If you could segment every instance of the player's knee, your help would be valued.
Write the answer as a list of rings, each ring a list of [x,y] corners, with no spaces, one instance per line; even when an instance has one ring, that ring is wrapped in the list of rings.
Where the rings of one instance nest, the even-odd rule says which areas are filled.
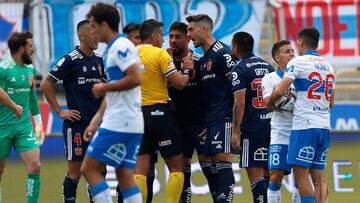
[[[281,184],[284,176],[281,174],[276,173],[272,173],[270,176],[270,181],[275,184]]]
[[[81,174],[86,178],[88,174],[91,169],[85,164],[82,164],[80,168],[80,174]]]
[[[41,166],[41,162],[40,161],[36,161],[32,163],[28,168],[28,173],[32,174],[36,174],[40,173]]]

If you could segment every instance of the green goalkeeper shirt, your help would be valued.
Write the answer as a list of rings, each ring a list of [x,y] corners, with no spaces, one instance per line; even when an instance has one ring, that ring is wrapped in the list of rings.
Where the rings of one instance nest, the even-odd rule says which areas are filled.
[[[20,123],[26,121],[30,121],[30,112],[34,115],[39,114],[39,109],[35,91],[34,86],[34,82],[35,70],[33,65],[26,65],[18,66],[11,56],[4,58],[0,63],[0,86],[9,96],[16,104],[20,105],[23,109],[23,113],[21,118],[15,117],[13,111],[5,106],[0,104],[0,126],[4,125]]]

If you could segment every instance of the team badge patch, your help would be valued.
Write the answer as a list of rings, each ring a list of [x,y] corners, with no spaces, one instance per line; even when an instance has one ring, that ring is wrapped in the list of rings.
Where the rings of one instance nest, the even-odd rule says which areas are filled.
[[[77,156],[81,156],[82,154],[82,148],[78,147],[76,148],[75,149],[75,153]]]
[[[86,72],[87,70],[86,66],[83,66],[83,72]]]
[[[210,71],[212,66],[212,62],[209,58],[209,60],[206,65],[206,70],[209,71]]]
[[[100,64],[98,64],[98,67],[97,67],[100,74],[101,76],[102,74],[102,69]]]
[[[34,81],[34,76],[32,75],[28,75],[29,82],[30,86],[32,86]]]

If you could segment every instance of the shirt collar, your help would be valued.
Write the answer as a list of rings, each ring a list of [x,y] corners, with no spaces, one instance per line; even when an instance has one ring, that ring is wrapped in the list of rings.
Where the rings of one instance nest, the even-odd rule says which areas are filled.
[[[276,71],[275,71],[277,75],[281,78],[283,78],[284,73],[280,71],[282,70],[278,69],[280,68],[276,69]]]
[[[305,55],[309,55],[320,56],[320,54],[315,50],[308,50],[303,54]]]

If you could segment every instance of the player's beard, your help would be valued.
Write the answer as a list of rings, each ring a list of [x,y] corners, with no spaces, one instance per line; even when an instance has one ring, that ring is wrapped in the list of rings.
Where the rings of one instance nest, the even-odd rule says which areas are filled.
[[[172,51],[173,56],[179,56],[183,53],[185,49],[174,49],[173,53]]]
[[[28,65],[31,64],[32,64],[32,60],[30,55],[25,52],[22,54],[22,59],[24,63]]]

